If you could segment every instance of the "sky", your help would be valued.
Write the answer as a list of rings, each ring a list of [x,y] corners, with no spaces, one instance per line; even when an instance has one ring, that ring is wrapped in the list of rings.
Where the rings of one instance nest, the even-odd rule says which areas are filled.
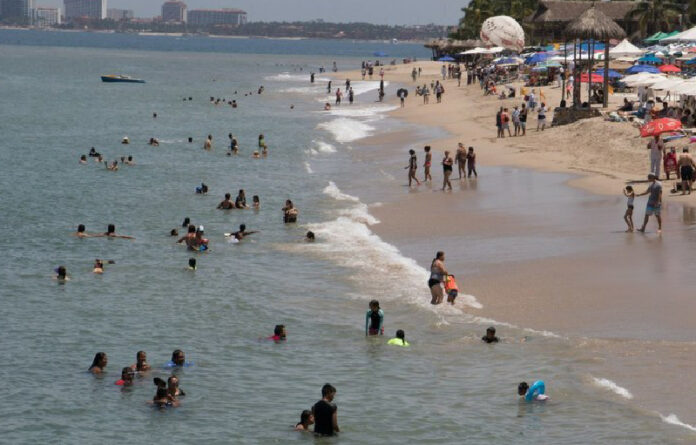
[[[258,0],[184,0],[189,9],[206,8],[236,8],[245,10],[248,14],[248,21],[305,21],[317,19],[333,22],[366,22],[378,24],[401,25],[411,25],[435,23],[441,25],[455,25],[461,16],[461,9],[469,0]],[[150,17],[160,15],[163,0],[107,0],[108,8],[132,9],[137,17]],[[34,0],[35,6],[47,6],[64,8],[62,0]]]

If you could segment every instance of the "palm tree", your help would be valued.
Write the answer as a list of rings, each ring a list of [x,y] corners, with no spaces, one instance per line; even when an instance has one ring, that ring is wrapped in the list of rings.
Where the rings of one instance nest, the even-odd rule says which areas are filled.
[[[679,23],[679,19],[683,13],[683,7],[674,0],[640,0],[635,9],[631,11],[626,15],[626,19],[631,21],[637,19],[640,31],[643,36],[651,35],[659,31],[665,32],[670,30],[674,25]]]

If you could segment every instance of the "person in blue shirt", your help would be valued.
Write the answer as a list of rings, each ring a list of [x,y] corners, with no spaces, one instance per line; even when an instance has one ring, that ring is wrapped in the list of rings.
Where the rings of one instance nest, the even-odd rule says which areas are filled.
[[[535,381],[531,387],[525,382],[521,382],[518,386],[518,395],[524,398],[526,402],[539,401],[546,401],[549,397],[545,393],[545,383],[540,380]]]
[[[380,307],[378,300],[372,300],[369,304],[369,309],[366,314],[365,326],[365,330],[366,336],[371,335],[383,335],[383,328],[384,314]]]

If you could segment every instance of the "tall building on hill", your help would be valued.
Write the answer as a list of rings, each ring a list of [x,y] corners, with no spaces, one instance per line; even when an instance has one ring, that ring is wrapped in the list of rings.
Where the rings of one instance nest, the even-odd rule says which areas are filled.
[[[19,23],[31,23],[31,19],[33,7],[33,0],[0,0],[0,16],[4,20]]]
[[[162,21],[167,22],[180,22],[182,23],[187,21],[187,5],[181,1],[172,0],[170,1],[166,1],[162,6],[161,17],[162,15]]]
[[[188,24],[195,26],[201,26],[225,24],[230,25],[240,25],[245,24],[247,20],[245,11],[237,9],[200,9],[198,10],[192,10],[188,12]]]
[[[61,24],[61,12],[60,8],[37,7],[33,11],[33,25],[40,27],[49,27]]]
[[[125,9],[107,8],[107,18],[117,21],[126,20],[130,20],[134,18],[134,11],[129,9]]]
[[[107,9],[107,0],[64,0],[65,12],[65,18],[68,20],[76,18],[106,19]]]

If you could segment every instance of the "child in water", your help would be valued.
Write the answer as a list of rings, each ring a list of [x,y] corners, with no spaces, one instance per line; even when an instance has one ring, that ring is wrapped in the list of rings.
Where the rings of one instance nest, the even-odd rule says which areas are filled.
[[[394,345],[398,346],[407,347],[411,345],[405,340],[405,332],[402,330],[398,330],[397,329],[395,338],[389,340],[388,343],[390,345]]]
[[[454,305],[455,300],[458,295],[458,287],[454,275],[447,275],[445,282],[445,290],[447,294],[447,302]]]
[[[301,418],[299,423],[297,423],[295,427],[295,431],[310,432],[309,427],[314,424],[314,416],[310,410],[304,410],[301,414]]]
[[[259,210],[260,208],[260,199],[258,195],[254,195],[252,199],[253,204],[252,205],[253,209],[255,210]]]
[[[95,259],[95,262],[93,268],[93,273],[98,274],[102,274],[104,269],[104,265],[101,259]]]
[[[634,228],[632,217],[634,207],[634,203],[635,193],[631,185],[625,187],[623,193],[627,198],[627,208],[624,216],[624,220],[629,228],[625,232],[633,232]]]
[[[383,326],[384,314],[380,307],[378,300],[372,300],[369,304],[369,309],[366,314],[365,330],[366,336],[383,335]]]

